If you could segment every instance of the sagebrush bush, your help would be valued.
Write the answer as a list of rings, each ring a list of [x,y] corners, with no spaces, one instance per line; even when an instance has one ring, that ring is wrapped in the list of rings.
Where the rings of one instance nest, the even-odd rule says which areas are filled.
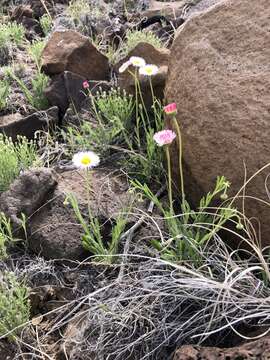
[[[17,76],[15,74],[13,70],[9,68],[6,71],[7,76],[8,76],[17,82],[29,104],[35,109],[40,110],[44,110],[48,108],[48,101],[44,94],[45,89],[49,81],[49,77],[47,76],[38,69],[31,81],[31,89],[29,90],[25,83]],[[37,56],[37,53],[34,54]]]
[[[14,274],[10,272],[2,272],[0,275],[0,337],[7,334],[10,339],[15,338],[13,337],[21,331],[20,326],[28,321],[30,316],[30,304],[28,300],[28,289],[23,283],[19,282]]]
[[[20,171],[24,170],[28,168],[34,164],[38,159],[37,150],[35,145],[33,141],[29,141],[24,137],[18,137],[17,142],[13,143],[11,139],[1,134],[0,135],[0,192],[7,190],[9,186],[15,179],[19,175]]]
[[[45,14],[40,18],[39,23],[40,21],[40,25],[45,36],[47,36],[50,32],[52,28],[53,24],[53,22],[52,17],[47,14]]]
[[[35,63],[38,69],[39,71],[41,67],[41,58],[42,52],[46,44],[46,41],[44,40],[37,40],[33,42],[28,46],[28,52],[31,57]]]
[[[63,136],[68,145],[68,146],[73,153],[79,150],[85,150],[92,148],[103,154],[109,150],[111,145],[120,144],[124,142],[128,143],[130,134],[131,124],[131,119],[134,106],[133,98],[125,93],[120,91],[120,89],[113,89],[108,92],[97,93],[96,99],[90,95],[92,102],[92,106],[97,123],[94,124],[88,121],[82,121],[79,127],[71,126],[67,128],[65,132],[63,132]]]

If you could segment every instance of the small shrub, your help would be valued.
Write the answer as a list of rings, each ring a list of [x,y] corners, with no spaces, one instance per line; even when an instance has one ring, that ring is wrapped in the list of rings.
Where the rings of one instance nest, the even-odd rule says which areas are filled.
[[[7,245],[12,242],[14,241],[12,233],[11,224],[10,219],[7,218],[4,213],[0,213],[0,260],[3,260],[8,257],[7,252]]]
[[[67,11],[67,13],[73,20],[78,21],[82,15],[90,14],[91,12],[91,7],[88,1],[86,0],[71,0],[69,5],[66,11]]]
[[[37,40],[30,44],[28,48],[28,52],[31,57],[35,63],[37,67],[37,68],[40,72],[41,64],[41,58],[42,52],[46,44],[47,43],[43,40]]]
[[[212,203],[217,197],[222,195],[227,189],[228,185],[226,178],[222,176],[217,178],[215,188],[200,200],[198,210],[194,211],[186,200],[182,204],[182,208],[183,212],[176,216],[172,209],[168,210],[167,206],[162,203],[152,192],[148,186],[137,181],[133,181],[132,185],[137,189],[144,193],[148,199],[152,201],[162,213],[168,230],[168,237],[167,241],[153,240],[151,243],[160,253],[162,259],[176,263],[185,260],[195,260],[200,264],[200,249],[217,234],[217,232],[225,228],[226,221],[231,221],[234,225],[241,224],[240,215],[229,203],[216,208],[211,208]]]
[[[0,192],[7,190],[9,186],[19,174],[21,170],[25,170],[34,164],[38,159],[36,147],[33,142],[28,140],[24,137],[18,137],[17,143],[13,143],[12,140],[1,134],[0,135]]]
[[[25,30],[23,26],[23,25],[12,22],[13,23],[8,23],[6,26],[6,31],[8,32],[9,36],[10,42],[18,46],[22,44],[25,39]]]
[[[7,100],[9,95],[10,87],[9,83],[6,80],[2,81],[0,79],[0,111],[5,109],[7,106]]]
[[[9,76],[14,80],[17,82],[23,93],[26,99],[32,107],[38,110],[43,110],[48,108],[48,101],[44,94],[44,91],[49,81],[49,77],[39,71],[37,71],[37,72],[31,81],[31,90],[29,90],[27,86],[24,83],[19,77],[15,75],[14,71],[10,69],[9,68],[6,72],[8,76]]]
[[[13,339],[16,334],[19,334],[20,330],[20,326],[29,321],[30,313],[30,304],[28,300],[28,290],[26,286],[22,283],[18,281],[14,274],[10,272],[2,272],[0,275],[0,337],[5,335],[9,333],[8,338]]]
[[[45,14],[40,18],[39,23],[40,21],[40,25],[45,36],[47,36],[50,32],[52,28],[53,24],[53,22],[52,17],[47,14]]]
[[[68,194],[66,201],[71,204],[72,207],[77,218],[83,229],[84,233],[82,237],[82,244],[85,249],[89,251],[95,256],[94,261],[110,264],[116,261],[117,257],[115,255],[118,253],[121,236],[124,231],[127,224],[127,216],[122,213],[117,217],[115,224],[111,224],[112,226],[111,239],[103,239],[102,232],[102,228],[103,224],[100,223],[99,219],[95,217],[91,214],[91,210],[88,211],[89,221],[85,220],[81,213],[76,197],[72,194]]]
[[[19,45],[24,41],[25,31],[22,25],[19,25],[15,23],[6,23],[8,24],[2,23],[4,24],[0,24],[0,66],[4,66],[7,65],[14,47]]]
[[[120,144],[124,142],[129,143],[129,134],[131,127],[131,119],[134,105],[132,97],[128,96],[125,92],[121,93],[119,89],[114,89],[108,92],[99,93],[96,98],[92,98],[92,103],[96,117],[97,123],[86,121],[81,122],[80,127],[68,127],[66,131],[62,133],[64,138],[72,152],[93,148],[101,154],[103,154],[109,151],[111,145]]]

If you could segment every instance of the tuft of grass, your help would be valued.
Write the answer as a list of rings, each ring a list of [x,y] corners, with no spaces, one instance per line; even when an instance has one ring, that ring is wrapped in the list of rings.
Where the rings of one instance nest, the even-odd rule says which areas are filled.
[[[38,161],[38,158],[36,146],[33,141],[29,141],[24,137],[18,136],[16,143],[13,143],[11,139],[0,133],[0,193],[8,189],[9,185],[12,183],[22,170],[28,169],[30,167],[36,162]]]
[[[103,224],[100,223],[99,219],[93,216],[90,209],[88,209],[88,213],[89,221],[86,221],[82,215],[76,197],[72,194],[68,194],[66,202],[70,203],[79,222],[83,229],[84,233],[82,237],[82,244],[84,248],[94,255],[93,261],[100,262],[106,264],[111,264],[115,262],[117,258],[116,254],[118,253],[119,245],[121,238],[121,236],[124,231],[127,224],[127,217],[124,213],[120,213],[116,219],[115,224],[111,224],[112,226],[111,239],[103,239],[102,232],[102,228]]]
[[[8,22],[10,23],[0,23],[0,66],[3,66],[7,64],[10,58],[10,56],[15,47],[20,45],[24,42],[25,38],[25,31],[23,26],[16,23]]]
[[[44,110],[48,108],[48,101],[44,94],[44,91],[49,81],[49,77],[42,73],[38,70],[34,76],[31,81],[31,91],[19,77],[15,75],[14,71],[8,67],[5,74],[17,82],[29,104],[35,109],[40,110]],[[38,50],[35,54],[37,57]]]
[[[37,67],[37,68],[40,72],[41,64],[41,60],[42,52],[46,44],[46,41],[44,40],[37,40],[33,42],[28,46],[28,52],[30,56],[35,63]]]
[[[10,22],[5,24],[0,24],[0,48],[5,46],[16,45],[18,46],[22,44],[25,39],[25,30],[23,26],[14,22]]]
[[[10,219],[7,218],[4,213],[1,212],[0,215],[0,260],[3,260],[7,258],[8,256],[7,251],[7,247],[9,243],[14,242],[14,238],[13,237],[11,223]]]
[[[20,331],[20,326],[29,321],[30,313],[30,304],[28,298],[28,289],[24,284],[19,281],[13,273],[9,272],[2,272],[0,275],[0,336],[5,336],[7,335],[10,340],[13,340]]]

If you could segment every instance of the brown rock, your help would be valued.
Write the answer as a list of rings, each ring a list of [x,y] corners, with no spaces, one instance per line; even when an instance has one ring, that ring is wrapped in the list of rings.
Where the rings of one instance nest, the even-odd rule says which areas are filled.
[[[29,139],[34,138],[35,131],[42,130],[47,130],[48,128],[56,126],[58,123],[58,107],[53,107],[45,111],[39,111],[32,114],[26,117],[22,117],[20,114],[16,114],[6,115],[0,118],[0,133],[4,133],[8,136],[15,140],[16,140],[18,134],[19,135],[25,136]]]
[[[49,85],[46,89],[44,93],[49,102],[50,106],[57,106],[60,110],[63,115],[70,105],[75,107],[76,111],[80,111],[82,104],[86,98],[86,94],[83,88],[83,83],[85,80],[85,78],[65,70],[62,74],[53,76]],[[109,88],[109,83],[102,81],[89,81],[89,89],[93,95],[98,91],[99,87],[104,88],[104,82]]]
[[[20,227],[21,223],[21,214],[24,213],[26,217],[31,215],[41,206],[42,206],[47,199],[49,195],[54,189],[57,183],[54,172],[51,169],[41,168],[30,170],[24,172],[11,184],[10,189],[1,194],[0,199],[0,211],[4,212],[11,220],[12,224],[15,228]]]
[[[188,345],[182,347],[178,350],[176,352],[173,360],[234,360],[239,359],[243,360],[260,359],[265,359],[265,360],[269,358],[270,338],[269,336],[232,348],[223,349],[214,347],[205,347]]]
[[[163,2],[155,0],[150,0],[149,8],[145,11],[142,13],[142,17],[149,17],[159,15],[168,17],[172,17],[174,18],[181,15],[183,9],[187,2],[186,0],[182,0],[171,2],[173,1],[167,1]]]
[[[270,9],[268,0],[252,2],[245,0],[237,1],[225,0],[207,11],[191,18],[179,31],[172,48],[166,92],[167,102],[175,101],[178,106],[178,119],[183,131],[184,159],[187,165],[186,188],[188,195],[197,206],[199,199],[214,186],[217,175],[225,175],[232,184],[229,195],[235,195],[243,184],[245,175],[244,168],[245,162],[248,178],[269,162],[270,138],[269,116],[270,110],[270,69],[269,65],[270,49],[270,27],[269,23]],[[256,201],[246,199],[246,215],[261,220],[263,245],[269,245],[270,218],[270,207]],[[246,188],[245,194],[269,201],[265,185],[265,181],[269,168],[255,177]],[[175,170],[177,169],[175,154]]]
[[[62,73],[64,71],[69,71],[91,80],[106,80],[109,76],[109,66],[107,57],[101,54],[91,42],[88,38],[72,30],[67,30],[63,31],[57,31],[53,33],[43,51],[42,56],[42,69],[46,74],[51,76]]]
[[[32,217],[29,225],[31,232],[28,240],[30,249],[48,259],[57,259],[61,258],[75,260],[81,260],[85,257],[91,255],[82,247],[82,236],[84,232],[75,215],[72,206],[64,203],[67,194],[73,193],[77,198],[81,213],[86,220],[89,220],[88,213],[87,187],[84,173],[76,171],[68,171],[59,176],[58,181],[58,185],[51,197]],[[105,241],[110,236],[112,223],[121,211],[128,208],[132,203],[132,195],[128,191],[128,182],[124,177],[113,173],[105,169],[98,169],[91,172],[91,183],[90,206],[91,212],[94,217],[98,218],[101,224],[104,224],[101,229]]]
[[[159,68],[159,73],[151,78],[152,83],[156,97],[163,100],[164,95],[164,91],[165,83],[167,75],[168,67],[168,63],[170,54],[170,50],[166,49],[158,49],[150,44],[146,43],[139,43],[130,53],[115,66],[116,71],[118,71],[119,67],[125,62],[132,56],[136,56],[141,57],[145,59],[146,63],[151,64],[156,64]],[[127,70],[123,73],[119,74],[119,84],[120,88],[125,89],[127,93],[134,95],[135,93],[134,78]],[[152,98],[151,89],[149,83],[149,78],[145,76],[140,76],[140,84],[146,106],[149,107],[152,105]]]
[[[33,10],[33,6],[32,8],[28,5],[20,5],[16,7],[15,7],[11,15],[11,20],[15,21],[18,23],[23,25],[26,31],[26,36],[28,40],[29,40],[33,39],[36,35],[37,34],[42,35],[42,30],[39,21],[35,18],[35,14]]]
[[[11,16],[11,20],[14,21],[20,21],[25,17],[29,18],[33,18],[33,11],[29,5],[18,5],[20,6],[16,6],[12,12]]]

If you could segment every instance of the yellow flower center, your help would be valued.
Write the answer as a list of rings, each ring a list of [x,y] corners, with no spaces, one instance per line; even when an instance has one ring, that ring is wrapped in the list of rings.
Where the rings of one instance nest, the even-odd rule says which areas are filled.
[[[91,159],[89,155],[84,155],[81,159],[81,163],[86,166],[90,165],[91,163]]]
[[[146,68],[146,73],[150,75],[153,73],[152,68],[148,67],[150,68]]]

